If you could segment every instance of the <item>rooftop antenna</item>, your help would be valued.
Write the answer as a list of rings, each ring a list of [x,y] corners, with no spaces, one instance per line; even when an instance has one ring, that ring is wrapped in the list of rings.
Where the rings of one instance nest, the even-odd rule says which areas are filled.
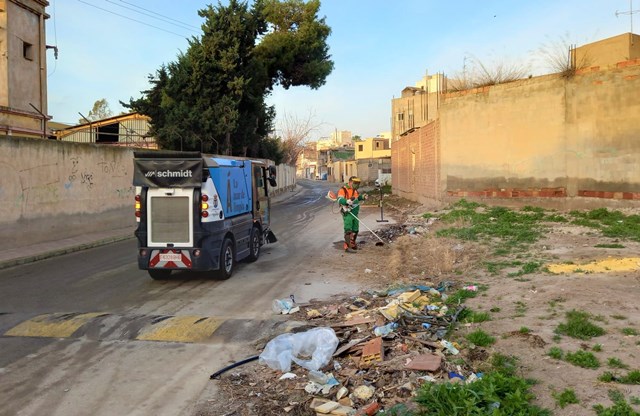
[[[638,10],[633,10],[633,0],[629,0],[629,11],[622,12],[616,11],[615,15],[616,15],[617,18],[619,15],[629,15],[630,17],[630,31],[633,35],[633,14],[640,13],[640,9]]]

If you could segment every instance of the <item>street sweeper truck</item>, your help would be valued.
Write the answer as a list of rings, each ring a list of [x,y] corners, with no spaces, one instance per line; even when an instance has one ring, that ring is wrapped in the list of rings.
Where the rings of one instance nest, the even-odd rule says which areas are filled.
[[[135,234],[138,241],[138,264],[140,269],[147,270],[152,279],[164,279],[169,277],[173,271],[212,271],[222,278],[230,278],[237,262],[244,260],[251,262],[259,258],[261,245],[278,241],[270,228],[270,187],[276,187],[275,167],[266,160],[202,154],[198,152],[139,151],[134,153],[135,214],[137,223]]]

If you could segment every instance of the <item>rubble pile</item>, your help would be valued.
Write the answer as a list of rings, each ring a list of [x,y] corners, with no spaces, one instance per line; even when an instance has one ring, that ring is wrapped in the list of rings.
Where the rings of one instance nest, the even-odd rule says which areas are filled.
[[[487,354],[477,347],[470,355],[449,338],[465,306],[447,304],[448,295],[453,289],[453,282],[443,282],[436,287],[412,285],[381,292],[366,293],[337,302],[315,302],[302,306],[291,318],[306,319],[293,333],[280,335],[267,343],[258,364],[223,377],[222,381],[231,394],[239,394],[239,386],[261,396],[260,407],[250,414],[321,415],[372,415],[381,410],[389,411],[394,408],[412,406],[412,397],[421,384],[441,381],[472,382],[482,375],[472,371],[473,361],[486,359]],[[467,286],[461,290],[478,290],[473,286]]]

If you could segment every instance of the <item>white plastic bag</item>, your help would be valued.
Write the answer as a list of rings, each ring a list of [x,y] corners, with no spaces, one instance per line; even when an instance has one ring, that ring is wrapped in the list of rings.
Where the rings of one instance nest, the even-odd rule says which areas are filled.
[[[324,327],[318,327],[305,332],[293,334],[282,334],[269,341],[262,352],[259,357],[259,363],[264,364],[273,369],[285,372],[290,372],[292,361],[309,370],[316,371],[330,362],[332,356],[338,345],[339,341],[332,328]],[[310,360],[301,359],[301,357],[311,357]]]

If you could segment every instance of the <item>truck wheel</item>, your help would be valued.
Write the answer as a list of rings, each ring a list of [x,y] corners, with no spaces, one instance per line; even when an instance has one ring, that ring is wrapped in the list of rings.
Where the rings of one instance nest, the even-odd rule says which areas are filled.
[[[230,278],[233,272],[235,264],[235,259],[234,246],[233,241],[229,238],[225,238],[223,242],[220,256],[219,267],[219,278],[226,279]]]
[[[251,231],[250,236],[249,248],[250,252],[247,261],[250,262],[254,262],[259,258],[261,245],[261,233],[258,227],[254,226]]]
[[[160,280],[167,279],[171,274],[171,270],[167,269],[148,269],[148,273],[152,279],[156,280]]]

